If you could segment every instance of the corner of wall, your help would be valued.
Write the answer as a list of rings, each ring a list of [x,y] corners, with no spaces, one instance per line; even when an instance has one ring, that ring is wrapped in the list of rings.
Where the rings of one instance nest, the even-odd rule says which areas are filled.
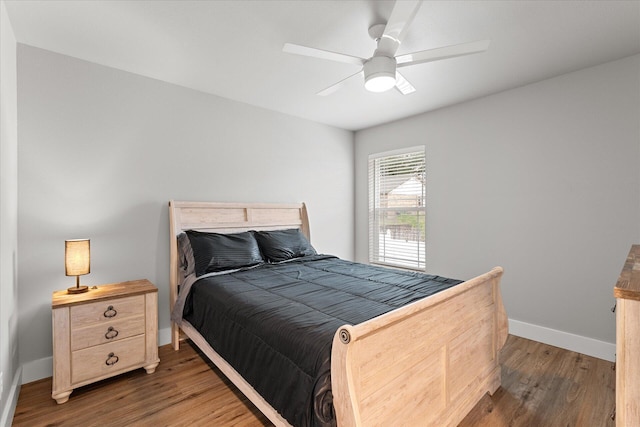
[[[1,409],[0,416],[0,427],[7,427],[11,426],[18,400],[20,390],[22,382],[22,368],[19,368],[16,372],[13,379],[12,384],[7,397],[6,401]]]
[[[18,360],[17,311],[17,195],[17,152],[18,148],[17,127],[17,43],[4,1],[0,0],[0,233],[2,237],[0,244],[0,426],[11,425],[18,397],[21,380],[21,371]],[[11,387],[6,385],[11,380]]]

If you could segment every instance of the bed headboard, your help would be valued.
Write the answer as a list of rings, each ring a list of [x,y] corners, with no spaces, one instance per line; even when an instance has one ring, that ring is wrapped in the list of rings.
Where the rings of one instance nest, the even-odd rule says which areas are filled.
[[[174,201],[169,201],[171,234],[172,239],[183,231],[191,229],[193,230],[223,233],[232,233],[250,230],[268,230],[292,228],[300,228],[304,235],[309,239],[309,227],[305,204],[233,203],[207,202],[196,202]]]
[[[310,242],[310,232],[308,218],[305,204],[235,203],[171,201],[169,203],[170,235],[170,305],[171,311],[177,298],[178,286],[178,267],[179,260],[177,242],[177,236],[185,230],[192,230],[221,233],[233,233],[251,230],[271,230],[299,228]],[[177,343],[178,329],[172,323],[172,339]]]

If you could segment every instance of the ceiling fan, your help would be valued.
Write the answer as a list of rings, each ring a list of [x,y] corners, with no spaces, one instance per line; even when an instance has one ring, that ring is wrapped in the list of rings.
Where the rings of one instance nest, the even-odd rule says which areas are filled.
[[[329,95],[338,89],[347,81],[357,76],[364,76],[364,84],[366,89],[373,92],[384,92],[394,87],[404,95],[415,92],[415,88],[396,70],[399,68],[434,61],[482,52],[488,49],[490,40],[484,40],[437,48],[396,56],[397,51],[409,28],[422,2],[421,0],[397,0],[386,24],[375,24],[369,28],[369,34],[377,43],[377,48],[369,59],[290,43],[284,43],[283,52],[363,66],[358,72],[340,81],[317,93],[322,96]]]

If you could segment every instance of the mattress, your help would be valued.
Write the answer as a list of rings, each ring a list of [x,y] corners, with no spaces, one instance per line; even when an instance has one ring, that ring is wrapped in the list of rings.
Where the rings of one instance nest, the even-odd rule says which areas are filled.
[[[359,264],[324,255],[313,255],[278,264],[266,264],[225,274],[201,277],[194,282],[184,302],[183,316],[234,369],[248,381],[260,395],[292,425],[298,427],[327,427],[336,425],[331,394],[330,359],[333,336],[339,327],[346,324],[355,325],[453,286],[462,281],[436,276]]]

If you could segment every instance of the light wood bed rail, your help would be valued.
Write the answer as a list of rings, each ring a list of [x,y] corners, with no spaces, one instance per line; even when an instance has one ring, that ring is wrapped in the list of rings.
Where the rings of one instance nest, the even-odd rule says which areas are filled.
[[[337,330],[333,341],[331,367],[333,401],[338,427],[365,426],[456,426],[486,393],[493,394],[500,385],[499,351],[505,343],[508,332],[507,318],[500,292],[501,267],[497,267],[489,272],[429,297],[357,325],[345,325]],[[265,230],[299,228],[309,238],[309,226],[305,204],[249,204],[169,201],[171,241],[170,304],[172,310],[178,293],[178,253],[176,236],[186,229],[227,233],[249,230]],[[276,426],[289,426],[286,420],[273,408],[223,359],[217,354],[188,322],[183,322],[182,330]],[[172,322],[172,343],[175,350],[179,348],[179,329]]]

